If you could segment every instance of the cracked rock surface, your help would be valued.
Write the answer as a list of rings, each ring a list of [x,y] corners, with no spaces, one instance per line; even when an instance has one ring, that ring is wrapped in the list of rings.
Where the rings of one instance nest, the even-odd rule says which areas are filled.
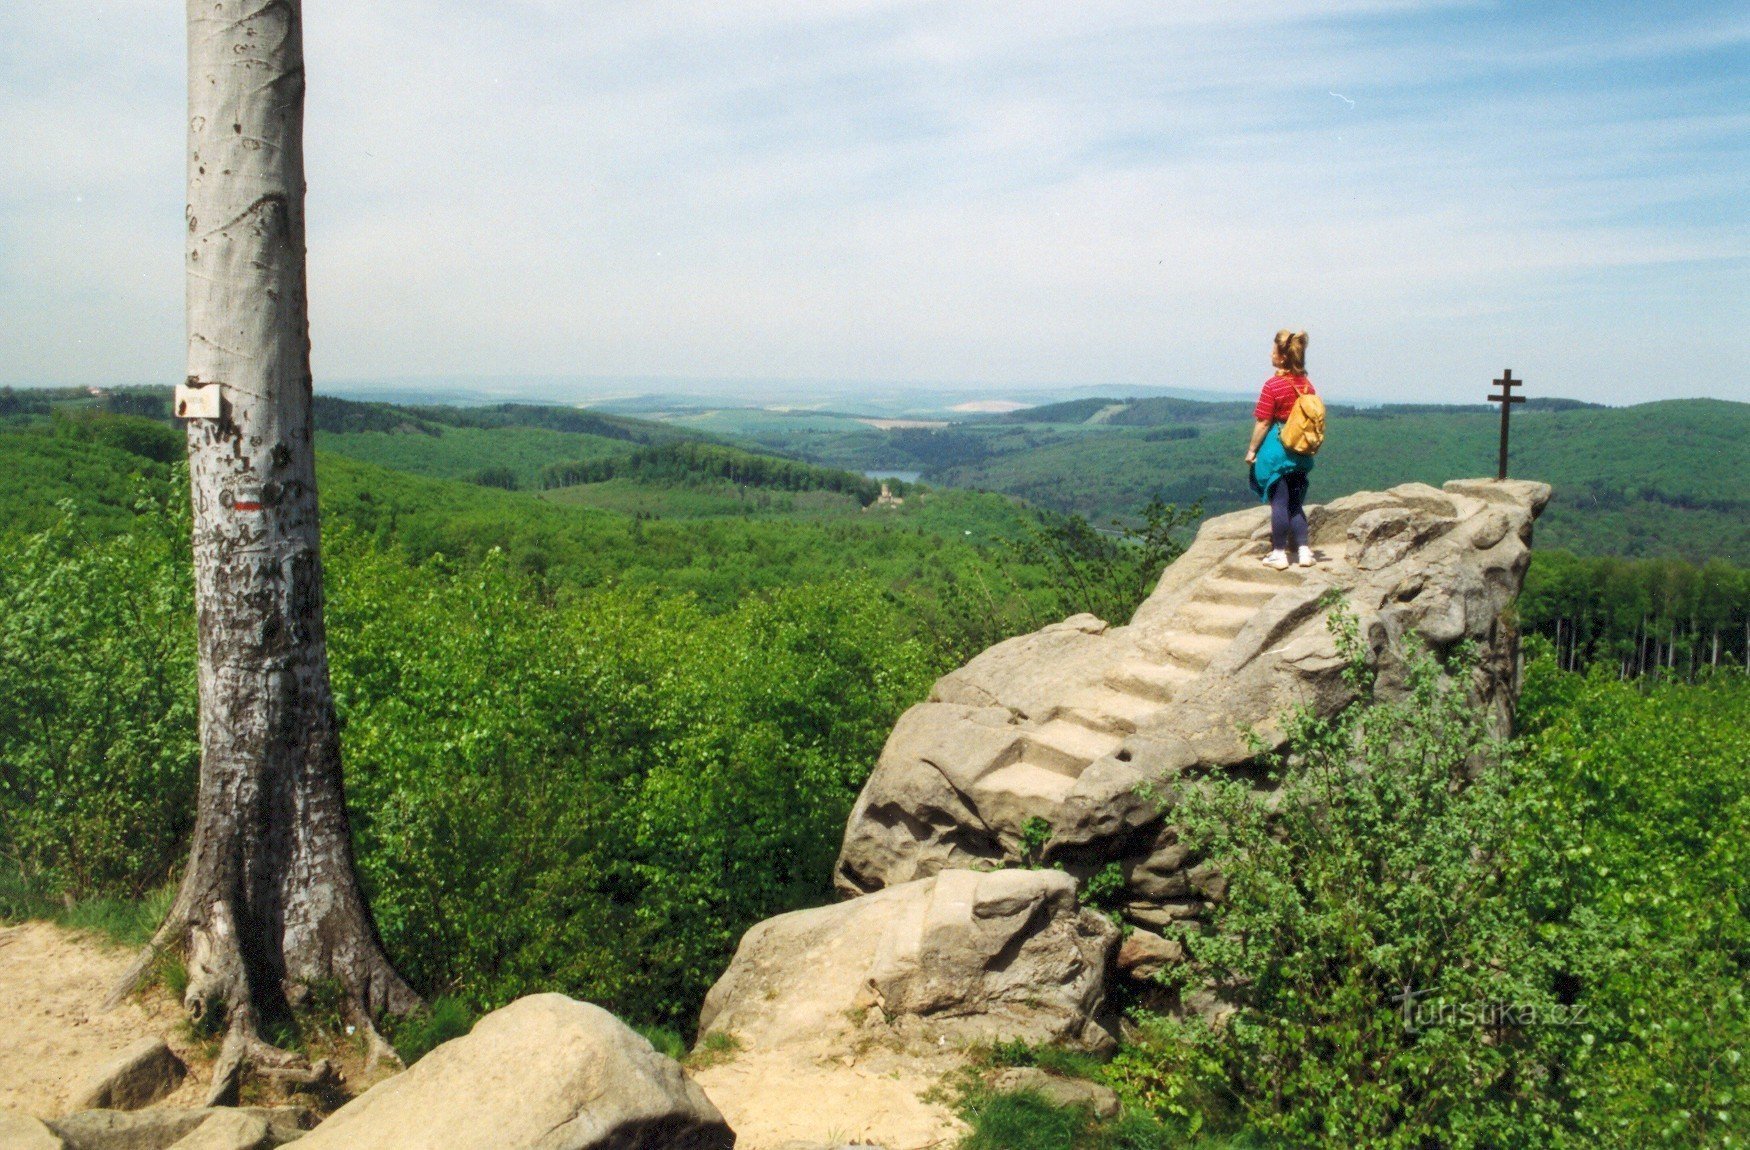
[[[1345,600],[1383,696],[1398,690],[1410,632],[1439,652],[1470,639],[1483,655],[1472,690],[1501,734],[1510,728],[1518,636],[1503,615],[1520,590],[1529,559],[1532,523],[1551,495],[1547,485],[1520,481],[1467,480],[1358,493],[1308,510],[1316,567],[1276,571],[1258,562],[1268,550],[1268,508],[1254,508],[1209,520],[1125,627],[1084,614],[999,644],[938,681],[927,700],[902,715],[850,816],[834,880],[842,894],[856,897],[953,869],[1013,866],[1021,861],[1023,827],[1037,817],[1052,827],[1044,858],[1081,875],[1118,861],[1128,882],[1121,911],[1134,923],[1157,927],[1198,915],[1220,878],[1199,870],[1175,840],[1167,795],[1175,778],[1213,770],[1243,770],[1257,757],[1248,732],[1273,749],[1284,741],[1279,718],[1300,704],[1329,715],[1354,699],[1342,676],[1346,662],[1327,624],[1333,594]]]

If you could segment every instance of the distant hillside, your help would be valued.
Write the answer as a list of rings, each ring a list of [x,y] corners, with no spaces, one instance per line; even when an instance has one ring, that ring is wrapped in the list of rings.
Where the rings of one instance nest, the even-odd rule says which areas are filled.
[[[1511,473],[1544,480],[1556,486],[1557,499],[1538,526],[1540,543],[1585,554],[1660,555],[1750,563],[1750,497],[1717,481],[1722,465],[1743,457],[1750,438],[1750,405],[1713,400],[1681,400],[1618,408],[1562,406],[1514,413]],[[1073,434],[1036,431],[1029,442],[985,433],[983,457],[948,467],[924,469],[929,481],[1001,491],[1057,509],[1077,511],[1097,520],[1130,514],[1154,494],[1181,504],[1202,501],[1208,511],[1230,510],[1253,502],[1242,458],[1251,416],[1238,405],[1200,405],[1169,401],[1143,401],[1100,426],[1078,427]],[[1451,478],[1493,474],[1499,425],[1498,413],[1486,410],[1334,408],[1329,439],[1314,468],[1314,500],[1416,480],[1437,484]],[[1127,422],[1168,420],[1198,428],[1197,437],[1156,438]]]
[[[738,468],[764,467],[782,487],[749,493],[727,477],[690,485],[684,476],[655,474],[646,482],[635,465],[624,478],[548,492],[513,491],[399,470],[321,450],[318,463],[324,530],[359,533],[421,561],[476,562],[497,547],[515,567],[555,588],[618,585],[691,593],[715,609],[750,593],[865,571],[896,592],[924,587],[932,604],[969,573],[1000,593],[1010,577],[1019,605],[1055,594],[1043,571],[1016,568],[1006,544],[1028,531],[1028,513],[1006,497],[962,491],[910,492],[903,507],[862,510],[858,476],[710,447],[700,459],[730,459]],[[142,509],[152,514],[168,500],[186,500],[186,487],[175,480],[184,444],[180,431],[147,418],[84,409],[71,415],[0,419],[0,543],[47,528],[72,514],[86,535],[106,537],[128,529]],[[465,430],[487,438],[464,438],[472,447],[497,451],[545,428],[448,429],[437,438],[414,432],[342,433],[408,442],[443,443]]]

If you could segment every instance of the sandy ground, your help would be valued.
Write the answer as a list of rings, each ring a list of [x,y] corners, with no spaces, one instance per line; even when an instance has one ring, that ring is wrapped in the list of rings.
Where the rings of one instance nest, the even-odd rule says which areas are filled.
[[[773,1150],[790,1141],[823,1144],[873,1143],[891,1150],[915,1150],[952,1146],[966,1129],[942,1103],[923,1100],[955,1062],[935,1063],[876,1049],[859,1057],[793,1048],[739,1052],[722,1063],[690,1072],[737,1135],[737,1150]]]
[[[51,924],[35,922],[0,930],[0,1108],[46,1118],[66,1113],[73,1094],[91,1075],[125,1047],[143,1037],[163,1035],[183,1054],[177,1032],[181,1012],[161,991],[135,998],[104,1014],[98,1008],[133,956],[133,952]],[[171,1105],[199,1105],[202,1087],[190,1080],[166,1101]]]
[[[52,924],[35,922],[0,930],[0,1109],[42,1118],[66,1114],[75,1093],[111,1058],[141,1037],[162,1036],[195,1067],[187,1083],[158,1105],[199,1106],[204,1095],[205,1067],[183,1036],[180,1007],[162,991],[150,991],[104,1014],[98,1008],[133,956],[133,952]],[[953,1145],[965,1129],[942,1103],[922,1100],[958,1060],[922,1058],[876,1047],[850,1056],[839,1043],[733,1053],[722,1063],[690,1072],[738,1134],[738,1150],[773,1150],[792,1140],[819,1143],[871,1142],[893,1150],[922,1150]]]

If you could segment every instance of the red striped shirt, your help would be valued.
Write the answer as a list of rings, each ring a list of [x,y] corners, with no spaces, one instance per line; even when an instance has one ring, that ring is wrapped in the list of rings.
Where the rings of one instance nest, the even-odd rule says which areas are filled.
[[[1264,383],[1254,411],[1254,418],[1262,421],[1285,422],[1292,412],[1296,400],[1300,394],[1317,394],[1307,376],[1294,376],[1277,373]]]

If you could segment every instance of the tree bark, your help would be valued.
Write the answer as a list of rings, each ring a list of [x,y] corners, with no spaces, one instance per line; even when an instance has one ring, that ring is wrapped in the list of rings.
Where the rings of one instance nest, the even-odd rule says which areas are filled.
[[[190,0],[187,9],[189,56],[188,195],[186,249],[188,387],[219,389],[219,416],[191,419],[187,429],[198,611],[201,766],[197,815],[189,862],[171,913],[150,951],[181,946],[187,958],[189,1011],[228,1024],[226,1069],[234,1079],[245,1063],[276,1060],[256,1035],[260,1018],[299,1005],[313,988],[341,988],[360,1022],[411,1009],[419,1000],[388,962],[357,882],[342,786],[340,751],[327,661],[314,456],[307,310],[302,136],[304,77],[299,0]]]

